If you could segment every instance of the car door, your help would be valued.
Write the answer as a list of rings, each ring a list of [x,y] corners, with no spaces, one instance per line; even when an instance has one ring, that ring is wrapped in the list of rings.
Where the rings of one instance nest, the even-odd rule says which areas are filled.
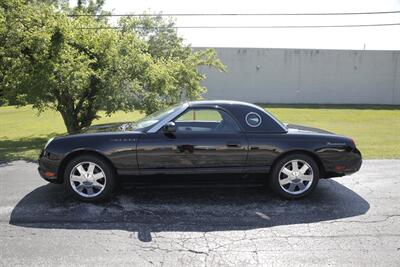
[[[247,139],[234,119],[226,112],[220,109],[200,108],[189,108],[186,112],[174,120],[176,127],[176,132],[172,134],[164,134],[161,128],[159,132],[152,134],[145,134],[139,141],[137,149],[138,157],[138,164],[142,173],[211,173],[228,172],[237,173],[243,170],[247,155]]]

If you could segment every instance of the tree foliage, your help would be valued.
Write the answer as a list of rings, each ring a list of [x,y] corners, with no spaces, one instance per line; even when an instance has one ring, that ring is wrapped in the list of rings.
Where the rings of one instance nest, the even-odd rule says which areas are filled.
[[[8,99],[20,105],[30,103],[40,111],[48,108],[56,110],[62,114],[68,133],[75,133],[90,125],[97,116],[98,110],[105,110],[108,115],[118,110],[130,111],[137,108],[149,113],[182,100],[199,98],[205,89],[199,84],[204,77],[198,71],[198,66],[208,66],[224,71],[224,67],[218,59],[214,50],[192,51],[191,47],[183,44],[183,40],[178,36],[171,20],[165,20],[161,17],[141,17],[120,19],[118,29],[111,28],[105,17],[81,16],[71,17],[67,14],[81,15],[86,14],[104,14],[102,8],[104,1],[79,1],[77,7],[71,8],[63,1],[39,1],[3,0],[0,5],[0,88]]]

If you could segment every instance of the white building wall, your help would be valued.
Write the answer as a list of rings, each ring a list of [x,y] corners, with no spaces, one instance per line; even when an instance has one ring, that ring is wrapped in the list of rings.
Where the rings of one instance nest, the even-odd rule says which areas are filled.
[[[364,51],[330,50],[269,49],[257,48],[216,48],[219,58],[227,67],[227,72],[223,73],[207,68],[200,69],[207,77],[202,84],[208,88],[208,92],[204,95],[204,99],[225,99],[238,100],[261,103],[294,103],[301,104],[305,103],[322,104],[383,104],[400,105],[400,51]]]

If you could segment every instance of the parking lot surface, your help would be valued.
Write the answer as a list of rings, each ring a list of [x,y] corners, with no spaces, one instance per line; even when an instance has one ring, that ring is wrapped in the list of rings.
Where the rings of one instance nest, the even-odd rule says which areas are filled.
[[[369,160],[364,162],[361,171],[351,176],[321,181],[313,195],[306,199],[298,201],[287,201],[278,198],[263,187],[194,187],[172,188],[144,187],[124,188],[111,202],[100,204],[90,204],[78,202],[65,193],[62,186],[47,183],[38,176],[36,164],[19,161],[0,164],[0,264],[5,266],[20,265],[95,265],[176,266],[287,266],[295,265],[400,266],[400,160]]]

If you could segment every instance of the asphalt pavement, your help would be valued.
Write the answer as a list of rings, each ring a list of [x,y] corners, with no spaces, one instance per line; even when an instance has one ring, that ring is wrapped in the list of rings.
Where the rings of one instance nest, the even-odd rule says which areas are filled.
[[[8,266],[21,265],[70,265],[191,266],[291,266],[295,265],[386,266],[400,266],[400,160],[368,160],[363,163],[361,171],[353,175],[329,180],[321,180],[316,190],[309,198],[298,201],[281,200],[263,187],[185,187],[181,188],[131,187],[122,189],[111,202],[100,204],[82,203],[71,198],[60,185],[49,184],[39,177],[36,164],[19,161],[0,164],[0,265]]]

